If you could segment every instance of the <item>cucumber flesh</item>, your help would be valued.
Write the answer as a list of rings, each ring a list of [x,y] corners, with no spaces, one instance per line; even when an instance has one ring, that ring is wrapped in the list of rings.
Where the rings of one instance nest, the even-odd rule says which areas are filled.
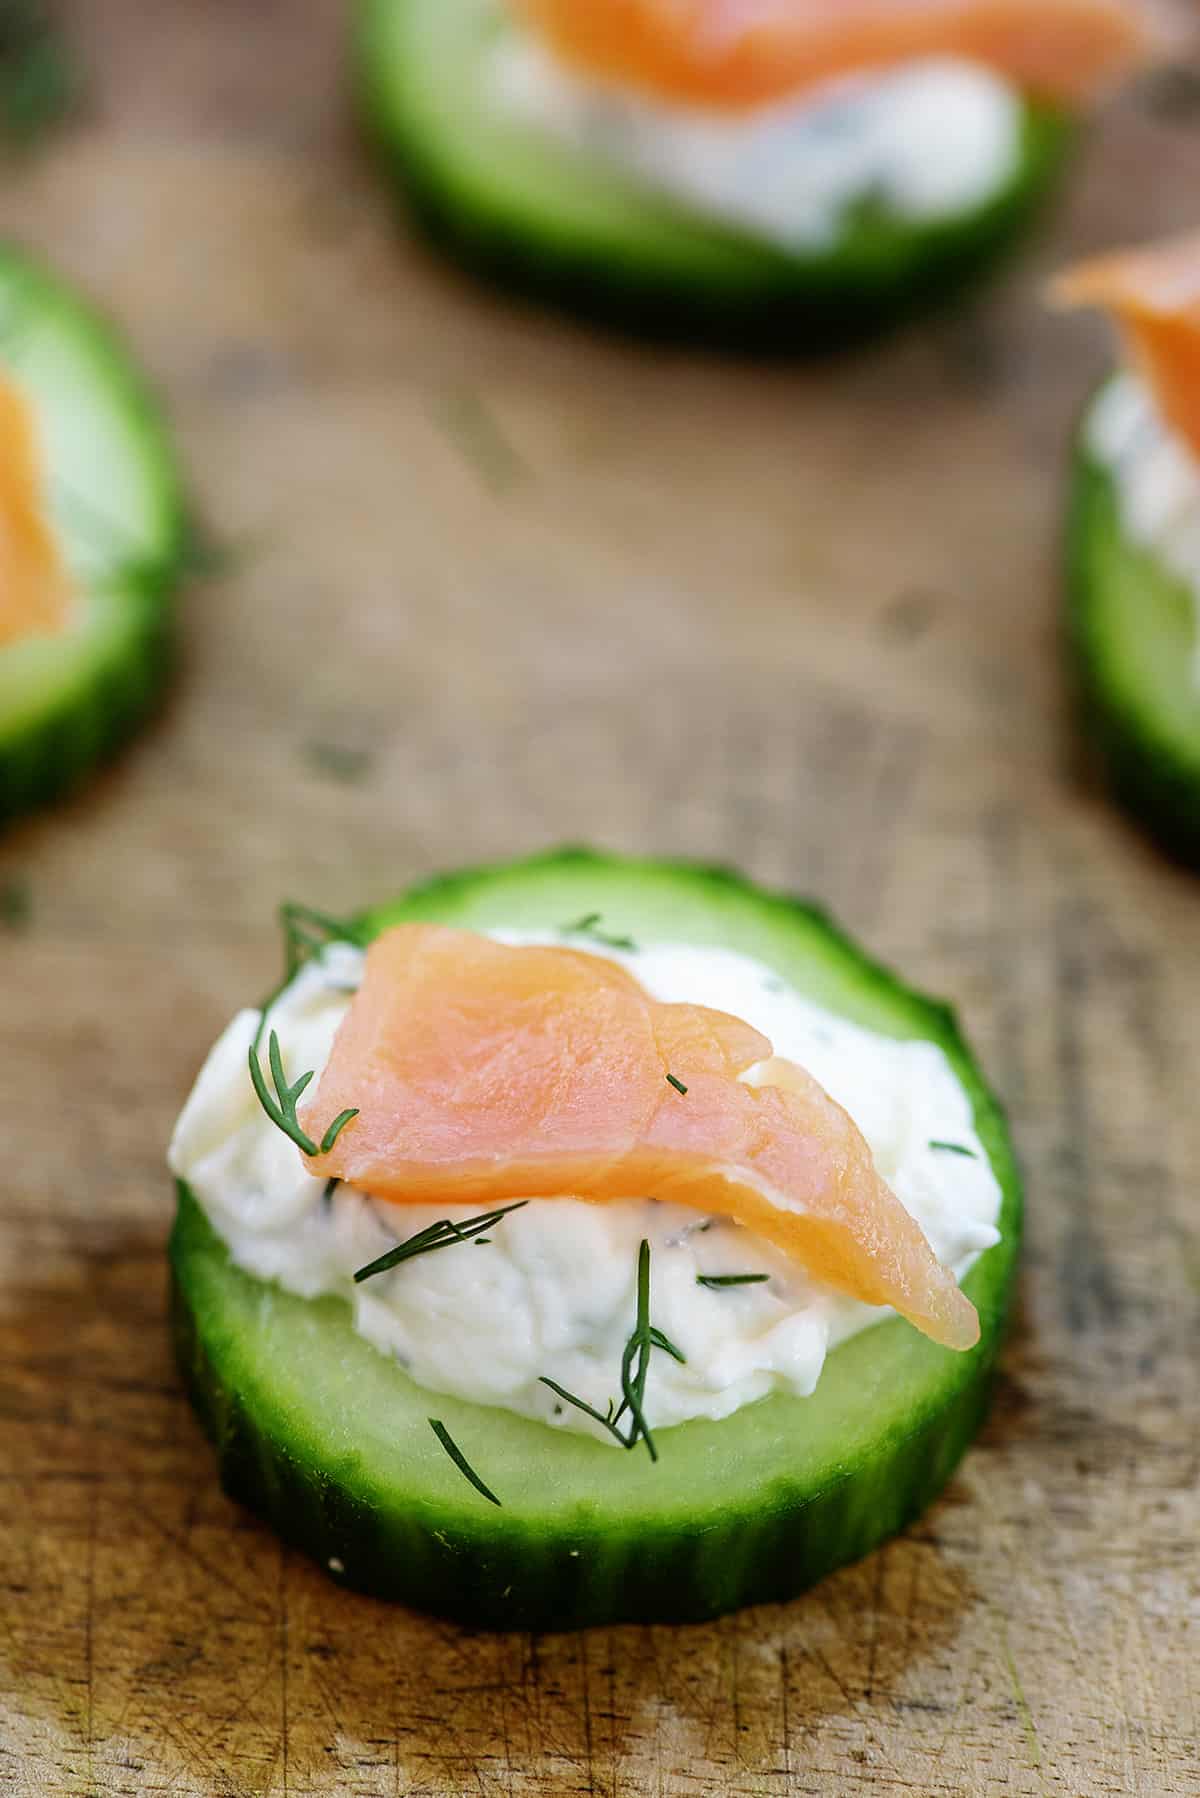
[[[1103,758],[1114,791],[1127,809],[1172,854],[1187,865],[1200,866],[1200,688],[1196,681],[1196,605],[1187,584],[1124,533],[1114,477],[1086,448],[1086,421],[1075,456],[1067,536],[1069,649],[1090,729]]]
[[[837,245],[795,254],[701,217],[609,168],[497,116],[481,102],[482,64],[501,16],[498,0],[361,0],[356,59],[363,113],[387,163],[428,233],[481,272],[608,322],[678,339],[707,339],[747,347],[822,348],[892,323],[916,306],[947,296],[1003,248],[1029,217],[1062,161],[1071,133],[1063,116],[1027,105],[1020,151],[1010,178],[983,206],[938,220],[912,221],[867,202],[853,212]]]
[[[617,1621],[700,1619],[749,1602],[786,1598],[893,1533],[931,1501],[980,1423],[1011,1285],[1020,1231],[1020,1188],[1003,1120],[945,1009],[919,996],[867,958],[819,912],[718,870],[562,851],[533,861],[458,874],[429,884],[360,920],[364,940],[396,920],[432,919],[464,927],[552,928],[594,910],[618,933],[728,946],[757,957],[819,1002],[882,1033],[940,1043],[972,1099],[979,1134],[1004,1192],[1000,1243],[982,1255],[963,1284],[980,1312],[981,1343],[965,1356],[941,1349],[898,1320],[877,1325],[833,1351],[812,1398],[773,1395],[718,1422],[696,1421],[658,1432],[659,1463],[509,1412],[427,1392],[355,1333],[343,1300],[304,1301],[236,1270],[189,1191],[182,1187],[171,1249],[176,1340],[181,1366],[200,1416],[216,1445],[224,1485],[348,1585],[483,1626],[549,1628]],[[429,1428],[430,1415],[438,1417],[502,1506],[489,1505],[464,1481]]]
[[[14,250],[0,247],[0,364],[26,395],[36,414],[46,471],[48,509],[79,590],[79,615],[65,635],[19,641],[0,650],[0,822],[58,795],[127,736],[159,694],[169,660],[169,591],[182,559],[185,533],[181,495],[172,455],[156,409],[117,339],[84,303]]]

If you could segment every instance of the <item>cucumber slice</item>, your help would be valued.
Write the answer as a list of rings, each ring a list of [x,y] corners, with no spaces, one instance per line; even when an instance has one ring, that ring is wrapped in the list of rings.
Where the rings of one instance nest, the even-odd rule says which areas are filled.
[[[169,591],[185,551],[184,513],[174,463],[158,412],[115,337],[87,306],[15,250],[0,247],[0,361],[35,407],[45,457],[50,512],[80,590],[80,620],[67,634],[56,638],[27,639],[0,649],[0,823],[67,790],[77,778],[124,740],[159,694],[170,656]]]
[[[1001,250],[1027,220],[1061,162],[1072,131],[1063,116],[1029,105],[1025,112],[1021,151],[1011,177],[984,206],[940,220],[916,222],[869,203],[856,210],[835,248],[795,255],[689,212],[593,160],[547,144],[541,137],[498,118],[481,103],[481,63],[501,17],[498,0],[361,0],[355,59],[363,112],[373,136],[427,233],[475,269],[601,320],[678,339],[705,339],[753,348],[785,343],[802,348],[826,347],[892,323],[917,305],[946,295]]]
[[[771,1396],[719,1422],[696,1421],[658,1432],[659,1464],[574,1433],[418,1388],[399,1367],[356,1335],[341,1299],[302,1300],[236,1270],[194,1199],[183,1187],[170,1249],[177,1353],[195,1405],[217,1448],[224,1486],[348,1585],[487,1627],[557,1628],[622,1620],[696,1620],[754,1601],[784,1599],[892,1534],[927,1505],[948,1477],[982,1418],[1015,1266],[1022,1214],[1019,1182],[1003,1120],[945,1008],[916,994],[866,957],[818,911],[719,870],[564,851],[523,863],[460,873],[428,884],[359,920],[364,941],[395,920],[431,919],[466,927],[553,927],[595,910],[615,932],[729,946],[757,957],[818,1001],[879,1032],[940,1043],[972,1098],[980,1137],[1004,1190],[1000,1241],[977,1262],[964,1284],[981,1314],[981,1343],[965,1356],[938,1348],[899,1320],[878,1324],[831,1354],[813,1397]],[[496,1509],[466,1484],[428,1427],[431,1414],[439,1419],[502,1505]]]
[[[1124,533],[1113,475],[1086,448],[1086,416],[1075,455],[1067,535],[1069,647],[1089,726],[1102,755],[1113,790],[1125,806],[1172,854],[1189,865],[1200,866],[1200,689],[1196,682],[1196,605],[1185,583]]]

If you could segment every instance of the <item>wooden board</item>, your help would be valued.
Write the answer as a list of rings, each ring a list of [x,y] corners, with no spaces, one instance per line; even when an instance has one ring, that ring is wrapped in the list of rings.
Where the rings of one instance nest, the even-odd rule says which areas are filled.
[[[1104,123],[1043,239],[972,310],[835,365],[761,368],[623,346],[478,292],[396,234],[337,91],[341,4],[75,2],[65,13],[92,65],[92,115],[0,187],[0,228],[35,243],[121,317],[165,390],[196,493],[235,555],[228,576],[188,594],[185,673],[163,721],[82,798],[0,843],[0,887],[29,895],[0,936],[0,1788],[22,1798],[233,1795],[888,1794],[1193,1794],[1200,1790],[1200,1407],[1196,1349],[1200,1310],[1200,888],[1148,850],[1080,773],[1056,660],[1062,447],[1071,418],[1106,354],[1103,329],[1040,311],[1042,274],[1069,253],[1193,220],[1200,179],[1200,115],[1138,99]],[[439,867],[585,836],[613,846],[726,859],[824,900],[876,950],[954,1000],[1012,1109],[1031,1194],[1021,1309],[992,1422],[943,1501],[906,1537],[797,1602],[686,1630],[620,1628],[579,1637],[479,1636],[340,1593],[223,1498],[172,1369],[164,1330],[165,1138],[202,1053],[230,1012],[272,977],[281,896],[347,909]]]

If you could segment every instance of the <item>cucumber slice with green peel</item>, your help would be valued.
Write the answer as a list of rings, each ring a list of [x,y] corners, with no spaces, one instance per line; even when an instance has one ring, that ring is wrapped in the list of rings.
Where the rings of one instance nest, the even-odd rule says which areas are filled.
[[[1086,449],[1086,422],[1074,460],[1067,535],[1069,648],[1089,727],[1099,748],[1114,792],[1133,816],[1182,862],[1200,867],[1200,659],[1197,652],[1197,603],[1187,584],[1124,532],[1113,474]]]
[[[873,1326],[831,1352],[812,1397],[769,1396],[718,1422],[694,1421],[655,1432],[659,1461],[511,1413],[424,1390],[356,1333],[342,1299],[302,1300],[236,1269],[188,1188],[182,1186],[171,1246],[174,1327],[180,1364],[198,1413],[216,1446],[224,1486],[347,1585],[485,1627],[561,1628],[626,1620],[668,1621],[704,1618],[750,1602],[785,1599],[885,1539],[921,1511],[944,1484],[981,1421],[1012,1284],[1022,1222],[1020,1184],[1004,1122],[947,1009],[913,992],[844,937],[821,912],[719,869],[564,851],[521,863],[469,871],[431,882],[357,920],[352,933],[364,942],[395,921],[432,920],[467,928],[553,929],[597,911],[611,932],[733,948],[755,957],[821,1004],[883,1034],[941,1045],[972,1101],[978,1133],[1003,1191],[999,1243],[980,1257],[963,1284],[980,1313],[981,1342],[965,1355],[941,1349],[898,1319]],[[436,1417],[500,1504],[496,1508],[467,1483],[429,1426]]]
[[[6,246],[0,249],[0,365],[33,405],[41,440],[50,516],[78,588],[78,616],[64,635],[25,639],[0,648],[0,823],[63,792],[124,739],[149,710],[161,689],[170,659],[170,590],[185,555],[184,509],[174,461],[157,409],[117,338],[86,304],[22,255]]]
[[[795,254],[688,210],[598,161],[553,144],[486,106],[484,64],[502,16],[500,0],[361,0],[355,58],[362,109],[372,135],[427,233],[476,270],[604,321],[673,338],[707,340],[743,347],[825,348],[892,324],[918,306],[947,296],[1004,248],[1027,222],[1063,160],[1073,129],[1062,115],[1031,105],[1025,107],[1020,148],[1010,177],[982,206],[939,219],[916,221],[867,201],[852,212],[836,245]]]

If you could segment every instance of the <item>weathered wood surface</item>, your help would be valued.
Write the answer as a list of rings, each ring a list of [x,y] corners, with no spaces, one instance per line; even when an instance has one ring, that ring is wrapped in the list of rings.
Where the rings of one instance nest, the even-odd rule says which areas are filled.
[[[1040,275],[1066,253],[1185,221],[1200,189],[1200,117],[1130,102],[1104,126],[1042,242],[971,310],[849,361],[810,369],[746,367],[609,343],[477,292],[396,236],[337,94],[339,4],[74,4],[67,14],[93,64],[94,116],[0,188],[0,225],[48,252],[126,322],[167,396],[196,492],[237,555],[228,576],[188,596],[185,673],[162,723],[81,799],[0,844],[0,885],[29,889],[27,927],[0,929],[0,1784],[15,1795],[504,1794],[1193,1794],[1200,1790],[1200,1415],[1196,1340],[1200,1317],[1200,888],[1145,848],[1080,773],[1056,669],[1057,543],[1064,433],[1105,352],[1102,331],[1039,311]],[[272,909],[284,894],[346,908],[434,868],[584,835],[617,846],[720,857],[821,897],[877,950],[956,1001],[1014,1113],[1032,1204],[1022,1303],[993,1420],[943,1502],[910,1535],[796,1603],[686,1630],[621,1629],[575,1637],[481,1637],[342,1594],[222,1498],[170,1364],[164,1329],[165,1137],[208,1040],[276,965]]]

